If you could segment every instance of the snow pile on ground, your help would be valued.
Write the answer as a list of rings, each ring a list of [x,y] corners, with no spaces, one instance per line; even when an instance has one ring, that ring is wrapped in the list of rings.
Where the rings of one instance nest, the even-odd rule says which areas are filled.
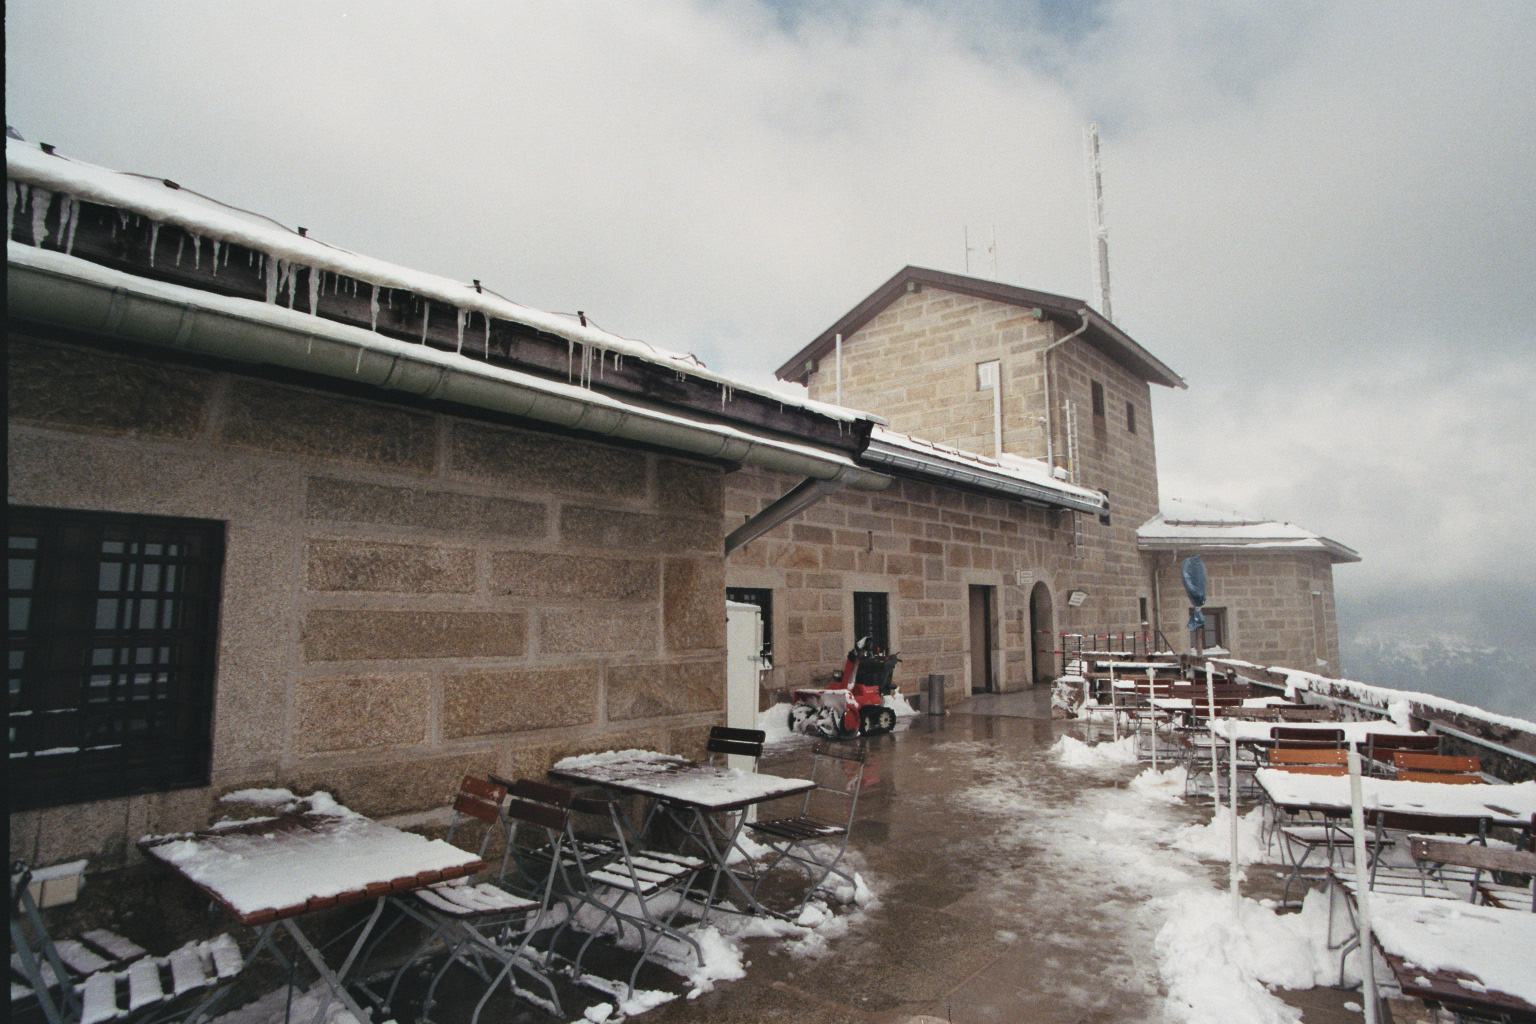
[[[1231,810],[1224,804],[1209,822],[1185,826],[1178,831],[1169,842],[1170,847],[1195,855],[1203,860],[1229,861],[1231,851]],[[1263,807],[1254,807],[1250,812],[1238,816],[1238,864],[1269,863],[1273,858],[1266,850],[1262,837],[1263,827]]]
[[[1219,1021],[1258,1024],[1295,1024],[1302,1019],[1301,1011],[1282,1002],[1267,988],[1305,989],[1337,981],[1338,954],[1327,949],[1327,897],[1323,892],[1309,892],[1299,914],[1282,914],[1245,897],[1235,920],[1229,895],[1220,892],[1186,893],[1167,901],[1169,914],[1155,941],[1160,973],[1168,992],[1168,1013],[1173,1020],[1197,1024]]]
[[[1069,735],[1063,735],[1051,749],[1051,753],[1066,767],[1088,768],[1134,764],[1138,758],[1136,736],[1128,736],[1118,740],[1090,745]]]
[[[884,706],[893,710],[898,718],[917,716],[918,712],[910,703],[902,692],[898,690],[883,697],[882,702]]]
[[[757,713],[756,727],[765,733],[765,744],[776,744],[798,736],[789,726],[791,704],[779,703]]]
[[[1129,789],[1141,796],[1165,803],[1182,803],[1186,786],[1187,771],[1182,765],[1164,770],[1145,769],[1130,781]]]

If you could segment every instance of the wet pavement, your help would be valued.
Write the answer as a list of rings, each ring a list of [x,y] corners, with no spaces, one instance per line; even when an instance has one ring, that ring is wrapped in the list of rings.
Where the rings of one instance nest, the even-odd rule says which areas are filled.
[[[893,734],[871,740],[869,767],[854,834],[857,864],[881,901],[820,957],[796,956],[781,939],[744,939],[748,975],[690,1000],[681,998],[644,1014],[643,1020],[660,1024],[703,1022],[900,1022],[933,1020],[962,1024],[1035,1021],[1074,1024],[1165,1020],[1165,1000],[1153,949],[1169,892],[1203,870],[1183,854],[1145,852],[1173,828],[1209,816],[1187,805],[1149,802],[1124,788],[1137,769],[1085,770],[1065,767],[1048,751],[1063,733],[1081,734],[1081,725],[1050,720],[1048,694],[1043,690],[978,697],[953,707],[946,717],[919,716]],[[1342,1007],[1355,993],[1315,990],[1291,998],[1309,1022],[1328,1024],[1363,1019]],[[764,755],[763,770],[786,775],[807,774],[811,742],[794,738]],[[466,1020],[480,986],[458,971],[462,992],[447,978],[434,1020]],[[546,1023],[554,1018],[497,995],[483,1020]],[[640,986],[684,992],[687,984],[664,971],[647,969]],[[572,989],[564,1016],[573,1020],[602,997]],[[1273,885],[1272,871],[1250,870],[1253,893]],[[1224,885],[1225,865],[1208,865],[1212,886]],[[402,1020],[412,1012],[408,1004],[395,1007]]]

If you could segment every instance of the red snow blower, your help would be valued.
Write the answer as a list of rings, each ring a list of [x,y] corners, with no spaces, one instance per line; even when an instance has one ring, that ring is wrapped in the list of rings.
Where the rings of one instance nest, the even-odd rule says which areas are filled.
[[[798,689],[793,691],[789,725],[792,730],[833,739],[890,732],[896,724],[895,710],[884,705],[884,697],[896,692],[892,677],[900,656],[896,654],[885,654],[871,647],[866,636],[849,651],[840,675],[831,676],[833,685],[827,688]]]

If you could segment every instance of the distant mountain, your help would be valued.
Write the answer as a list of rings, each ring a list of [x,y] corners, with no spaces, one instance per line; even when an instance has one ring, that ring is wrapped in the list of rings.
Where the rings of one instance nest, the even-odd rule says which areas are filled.
[[[1368,633],[1352,636],[1346,632],[1341,650],[1345,678],[1397,688],[1432,693],[1508,715],[1536,719],[1536,638],[1527,639],[1521,647],[1497,646],[1453,636],[1410,637]]]

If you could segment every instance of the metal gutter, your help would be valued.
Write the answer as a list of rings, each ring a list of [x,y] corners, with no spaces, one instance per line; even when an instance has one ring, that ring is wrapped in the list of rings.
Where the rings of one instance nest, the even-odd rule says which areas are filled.
[[[320,376],[535,421],[602,437],[610,437],[730,463],[750,465],[867,490],[884,490],[891,478],[856,465],[845,455],[719,423],[468,359],[290,310],[138,277],[53,252],[13,243],[8,247],[7,308],[13,318],[246,364],[278,366]]]
[[[1109,509],[1107,500],[1081,497],[1014,477],[966,467],[873,438],[860,457],[862,462],[899,472],[918,475],[1010,497],[1044,507],[1061,508],[1101,514]]]

